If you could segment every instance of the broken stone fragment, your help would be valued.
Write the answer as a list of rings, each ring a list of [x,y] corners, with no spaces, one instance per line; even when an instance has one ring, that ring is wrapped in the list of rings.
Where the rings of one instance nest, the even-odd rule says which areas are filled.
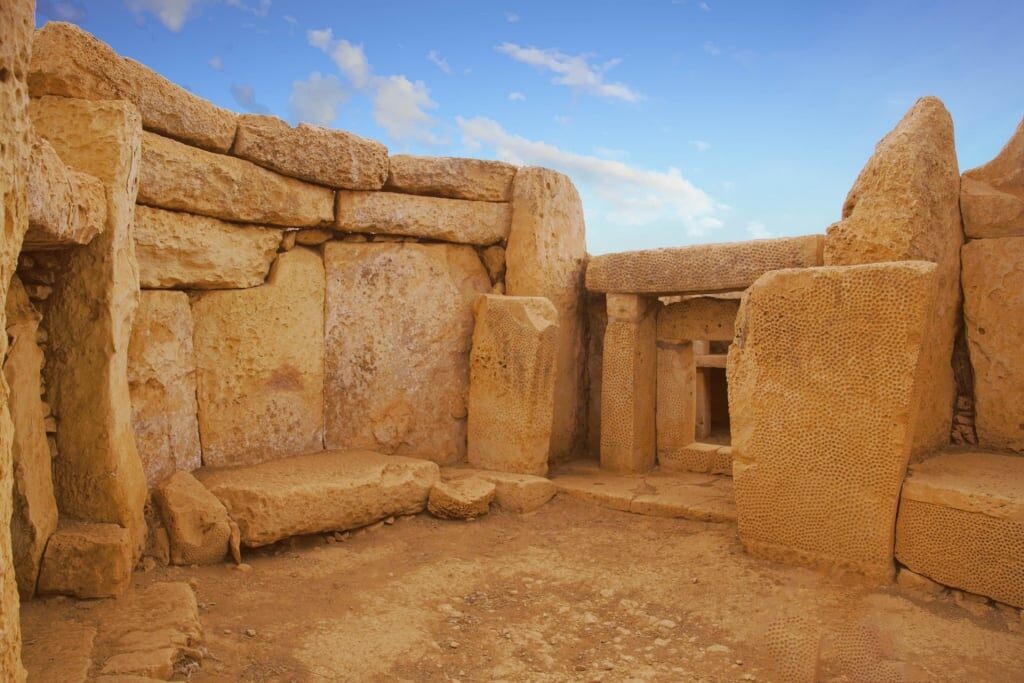
[[[61,22],[48,22],[36,32],[33,42],[32,59],[28,80],[31,96],[56,95],[95,100],[126,100],[139,109],[145,128],[218,152],[226,152],[234,139],[237,115],[218,107],[178,86],[136,61],[120,56],[109,46],[73,24]]]
[[[516,173],[516,166],[504,162],[462,158],[416,156],[412,155],[395,155],[390,158],[390,166],[385,189],[397,192],[457,199],[497,202],[508,202],[511,198],[512,180]]]
[[[231,529],[226,509],[220,501],[190,473],[178,471],[155,489],[154,496],[169,534],[171,563],[179,565],[211,564],[223,561],[228,551]]]
[[[37,589],[39,594],[60,594],[83,598],[100,598],[121,596],[129,586],[134,563],[132,538],[128,530],[115,524],[72,522],[61,526],[50,538],[44,554]]]
[[[495,503],[504,510],[519,513],[526,513],[537,509],[549,502],[556,492],[556,487],[552,481],[544,477],[525,474],[472,469],[444,469],[441,474],[445,480],[455,480],[468,477],[475,477],[494,484],[495,488]]]
[[[236,289],[253,287],[264,284],[282,238],[280,229],[232,223],[204,216],[137,205],[135,209],[135,243],[140,275],[140,287],[152,289]]]
[[[334,217],[334,194],[332,190],[281,175],[239,158],[204,151],[153,133],[144,132],[138,194],[138,203],[240,222],[297,227],[313,227],[331,222]]]
[[[1022,119],[1008,142],[994,158],[982,166],[964,172],[962,179],[960,201],[965,232],[969,238],[993,238],[1013,236],[1024,236],[1024,119]]]
[[[391,192],[367,192],[342,190],[337,192],[336,229],[348,232],[401,235],[453,242],[486,246],[502,241],[508,237],[511,218],[511,209],[508,203],[482,202],[410,195]]]
[[[381,143],[347,132],[301,123],[293,128],[283,121],[273,116],[246,114],[238,118],[238,131],[230,153],[286,175],[330,187],[357,190],[380,190],[388,174],[388,156],[386,147]]]
[[[430,513],[442,519],[472,519],[488,513],[490,502],[494,499],[496,488],[494,484],[483,479],[471,476],[466,478],[449,481],[438,481],[431,490],[427,507]]]
[[[106,219],[106,201],[102,183],[95,177],[66,167],[50,143],[43,138],[35,137],[33,141],[28,178],[29,229],[25,236],[23,249],[30,251],[64,248],[75,244],[86,244],[104,228]]]

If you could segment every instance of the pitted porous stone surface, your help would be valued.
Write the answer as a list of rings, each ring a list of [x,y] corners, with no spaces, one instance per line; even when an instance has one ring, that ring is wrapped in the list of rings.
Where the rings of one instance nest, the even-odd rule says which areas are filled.
[[[973,451],[951,451],[912,466],[903,487],[896,531],[896,558],[911,570],[943,584],[994,599],[1024,609],[1024,457]]]
[[[488,513],[490,503],[495,497],[496,488],[494,484],[482,478],[472,476],[454,480],[436,482],[430,492],[428,502],[428,510],[432,515],[444,519],[473,519]]]
[[[586,287],[591,292],[641,293],[655,295],[690,294],[743,290],[766,272],[779,269],[821,266],[825,240],[824,235],[804,236],[624,252],[593,257],[587,267]]]
[[[659,312],[658,325],[658,339],[685,341],[693,340],[716,341],[732,341],[734,334],[734,326],[739,307],[739,299],[729,299],[709,297],[686,297],[681,301],[664,306]]]
[[[516,166],[503,162],[464,158],[414,156],[410,155],[395,155],[390,158],[390,166],[385,188],[390,191],[458,199],[498,202],[506,202],[511,199],[513,178],[516,174]]]
[[[1024,268],[1024,236],[993,239],[971,240],[962,250],[963,268],[964,322],[974,376],[975,422],[979,444],[984,447],[1005,448],[1024,451],[1024,420],[1021,408],[1024,403]]]
[[[278,229],[231,223],[207,217],[137,205],[135,211],[135,242],[140,274],[140,286],[151,289],[233,289],[259,286],[265,282],[282,239],[282,231]]]
[[[892,579],[893,535],[898,499],[912,444],[916,410],[923,385],[919,369],[922,341],[926,339],[937,285],[936,265],[923,262],[893,263],[778,271],[764,275],[749,290],[738,313],[736,342],[730,347],[727,367],[733,463],[740,538],[749,552],[781,561],[850,569],[881,579]]]
[[[220,108],[174,84],[142,64],[119,55],[109,46],[73,24],[61,22],[49,22],[35,33],[29,82],[32,96],[55,95],[95,100],[126,100],[138,108],[145,128],[216,152],[226,152],[233,142],[236,128],[236,114]]]
[[[148,485],[153,486],[177,470],[191,471],[201,466],[201,452],[197,411],[192,314],[187,293],[144,290],[140,294],[140,303],[133,326],[128,355],[128,378],[131,395],[133,424],[137,447]]]
[[[951,359],[959,324],[960,288],[960,247],[963,241],[959,204],[960,186],[952,119],[940,100],[928,96],[917,101],[894,129],[881,140],[852,187],[844,203],[841,221],[829,227],[825,253],[825,266],[911,260],[936,262],[940,290],[931,317],[936,319],[931,335],[924,344],[922,409],[915,428],[913,454],[916,458],[948,444],[956,389]]]
[[[490,280],[475,251],[470,246],[397,243],[346,243],[334,241],[324,247],[327,275],[325,415],[325,440],[327,448],[364,448],[391,454],[421,457],[444,464],[465,463],[469,359],[474,324],[473,307],[476,298],[490,289]]]
[[[23,249],[29,251],[60,248],[87,243],[104,229],[106,220],[106,200],[102,183],[95,177],[66,167],[50,143],[42,138],[34,137],[28,179],[29,229],[25,236]]]
[[[313,227],[331,222],[334,216],[334,193],[331,189],[284,176],[242,159],[201,150],[153,133],[144,132],[138,198],[140,204],[181,211],[233,221],[294,227]]]
[[[384,455],[368,451],[328,451],[291,457],[251,466],[199,470],[196,474],[200,480],[225,506],[240,528],[242,543],[250,547],[265,545],[295,535],[346,530],[361,527],[393,515],[415,514],[425,509],[430,491],[439,478],[439,469],[436,463],[418,459]]]
[[[664,466],[674,453],[695,441],[696,400],[696,367],[694,361],[693,343],[687,342],[674,342],[661,339],[660,334],[657,342],[656,421],[656,438],[658,462]]]
[[[320,255],[303,247],[278,255],[266,285],[250,289],[204,292],[193,300],[194,339],[197,379],[198,415],[204,465],[226,465],[258,462],[323,449],[324,345],[323,337],[325,274]]]
[[[960,203],[966,235],[971,238],[994,238],[1012,236],[1024,236],[1024,119],[1022,119],[1011,138],[997,156],[982,166],[966,171],[962,177]]]
[[[379,190],[388,176],[388,153],[384,144],[347,132],[301,123],[294,128],[274,116],[244,114],[238,118],[238,130],[231,150],[232,154],[286,175],[330,187],[360,190]]]
[[[547,473],[555,395],[555,372],[558,314],[551,302],[541,297],[514,297],[483,295],[476,304],[476,319],[470,362],[470,383],[468,411],[468,462],[474,467],[526,474],[543,475]]]
[[[429,197],[389,192],[374,192],[341,190],[337,192],[336,228],[345,232],[400,235],[450,242],[488,246],[508,238],[512,212],[509,204]]]
[[[586,309],[586,350],[587,407],[586,456],[593,459],[599,459],[600,447],[603,356],[604,336],[607,325],[607,307],[605,295],[585,293]]]

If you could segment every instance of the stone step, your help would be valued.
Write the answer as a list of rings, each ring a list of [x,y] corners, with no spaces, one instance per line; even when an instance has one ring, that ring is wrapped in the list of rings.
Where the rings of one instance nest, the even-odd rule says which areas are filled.
[[[240,529],[242,543],[249,547],[266,545],[291,536],[353,529],[367,525],[393,515],[415,514],[424,510],[432,487],[439,477],[438,464],[429,461],[399,456],[388,456],[369,451],[350,451],[334,450],[290,457],[257,464],[220,468],[202,468],[194,474],[224,505]]]
[[[950,450],[911,467],[903,486],[896,529],[895,557],[909,569],[940,583],[1024,608],[1024,457],[972,450]]]
[[[598,464],[592,461],[578,461],[564,466],[552,475],[552,481],[560,494],[612,509],[652,516],[682,518],[700,521],[727,522],[737,520],[731,477],[718,475],[688,472],[664,472],[656,470],[644,475],[616,474],[601,470]]]

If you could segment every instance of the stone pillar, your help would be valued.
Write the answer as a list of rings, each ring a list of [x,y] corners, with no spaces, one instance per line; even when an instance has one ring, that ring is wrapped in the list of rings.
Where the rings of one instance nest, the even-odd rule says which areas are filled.
[[[96,177],[106,186],[107,218],[104,230],[87,245],[63,253],[62,273],[49,300],[48,318],[50,349],[45,375],[58,419],[58,456],[54,461],[54,481],[60,513],[85,521],[117,524],[129,530],[136,558],[142,551],[146,534],[143,512],[147,491],[142,467],[136,447],[127,374],[129,338],[140,295],[132,229],[141,145],[141,118],[134,106],[122,101],[92,101],[47,96],[33,101],[30,111],[37,134],[49,140],[66,165]]]
[[[695,399],[697,375],[694,359],[694,343],[684,340],[664,339],[659,336],[657,343],[657,383],[656,432],[657,451],[660,463],[671,454],[689,446],[695,439]]]
[[[695,428],[694,434],[695,440],[707,437],[711,432],[711,413],[709,383],[708,372],[695,367],[694,402],[695,420],[694,424]],[[710,349],[708,341],[695,341],[693,345],[694,356],[708,354]]]
[[[658,302],[642,296],[625,294],[608,294],[608,324],[605,335],[602,382],[601,422],[601,467],[610,471],[626,473],[641,473],[649,470],[655,465],[656,445],[656,377],[657,371],[656,326]]]

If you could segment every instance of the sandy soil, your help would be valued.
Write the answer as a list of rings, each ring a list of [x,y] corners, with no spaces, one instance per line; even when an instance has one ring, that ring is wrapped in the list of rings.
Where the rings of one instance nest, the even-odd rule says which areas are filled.
[[[560,498],[526,517],[499,511],[474,522],[446,522],[422,515],[356,532],[345,541],[328,543],[326,536],[304,537],[246,554],[249,572],[222,565],[199,568],[167,568],[136,574],[136,583],[194,579],[209,653],[194,681],[698,681],[780,680],[781,671],[813,668],[818,650],[820,680],[855,680],[882,675],[909,680],[1024,681],[1024,625],[1018,611],[946,595],[932,596],[892,586],[872,589],[852,579],[772,564],[744,555],[732,525],[643,517]],[[55,600],[53,611],[75,609]]]

